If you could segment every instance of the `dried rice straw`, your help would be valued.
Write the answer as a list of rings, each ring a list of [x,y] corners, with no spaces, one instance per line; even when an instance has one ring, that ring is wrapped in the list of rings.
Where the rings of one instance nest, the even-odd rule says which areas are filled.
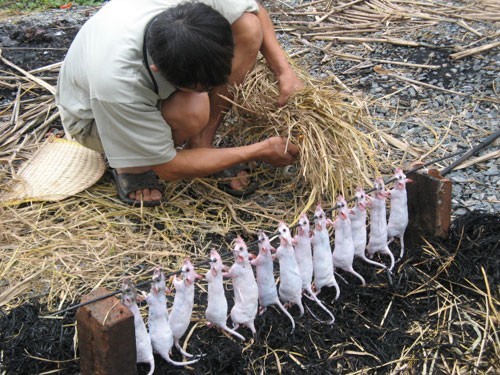
[[[245,123],[243,129],[238,130],[238,136],[248,141],[258,140],[271,135],[281,135],[300,147],[299,176],[303,182],[294,186],[296,195],[308,196],[308,205],[302,209],[308,209],[313,202],[324,201],[332,204],[339,193],[349,196],[357,185],[363,186],[370,185],[374,177],[378,174],[381,158],[377,158],[376,149],[382,147],[375,136],[367,131],[369,118],[362,103],[356,96],[349,94],[328,82],[320,82],[298,70],[300,77],[305,84],[305,88],[290,98],[288,106],[277,108],[275,102],[278,94],[272,73],[265,65],[260,64],[235,91],[236,115],[239,121]],[[230,132],[235,132],[237,128],[233,128]]]

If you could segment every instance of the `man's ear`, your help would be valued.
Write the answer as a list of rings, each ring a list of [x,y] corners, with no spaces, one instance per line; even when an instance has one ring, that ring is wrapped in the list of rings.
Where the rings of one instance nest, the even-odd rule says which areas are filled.
[[[150,67],[150,69],[156,73],[159,73],[159,70],[155,64],[151,64]]]

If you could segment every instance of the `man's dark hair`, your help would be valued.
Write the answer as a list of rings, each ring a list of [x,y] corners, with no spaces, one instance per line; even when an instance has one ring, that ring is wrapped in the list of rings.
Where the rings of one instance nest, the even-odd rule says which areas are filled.
[[[176,87],[193,88],[197,85],[206,90],[226,83],[231,72],[234,45],[231,27],[228,21],[218,12],[207,5],[196,2],[185,2],[161,12],[153,19],[147,31],[146,40],[146,46],[153,61],[163,76]]]

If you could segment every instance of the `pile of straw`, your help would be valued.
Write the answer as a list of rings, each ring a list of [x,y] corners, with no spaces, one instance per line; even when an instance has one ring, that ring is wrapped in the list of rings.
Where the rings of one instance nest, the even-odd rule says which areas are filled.
[[[258,140],[270,135],[281,135],[300,148],[300,159],[297,164],[298,172],[293,183],[297,195],[309,197],[306,206],[297,209],[306,210],[319,201],[333,206],[337,195],[351,196],[356,186],[372,186],[372,181],[379,173],[379,165],[391,166],[381,149],[382,144],[376,135],[371,134],[372,125],[364,101],[330,81],[319,81],[296,67],[299,76],[305,84],[305,88],[290,98],[289,105],[277,109],[276,100],[279,94],[274,76],[264,64],[260,64],[247,78],[242,86],[237,87],[234,100],[237,117],[242,125],[231,129],[233,133],[237,131],[240,137],[246,140]]]

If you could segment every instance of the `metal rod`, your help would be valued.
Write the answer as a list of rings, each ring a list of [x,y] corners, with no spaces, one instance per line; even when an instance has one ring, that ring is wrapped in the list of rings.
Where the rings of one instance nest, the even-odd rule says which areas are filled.
[[[486,138],[477,145],[469,150],[469,151],[455,161],[447,167],[440,171],[441,176],[444,176],[450,172],[465,160],[471,156],[475,154],[480,150],[490,144],[500,136],[500,128],[497,131]]]

